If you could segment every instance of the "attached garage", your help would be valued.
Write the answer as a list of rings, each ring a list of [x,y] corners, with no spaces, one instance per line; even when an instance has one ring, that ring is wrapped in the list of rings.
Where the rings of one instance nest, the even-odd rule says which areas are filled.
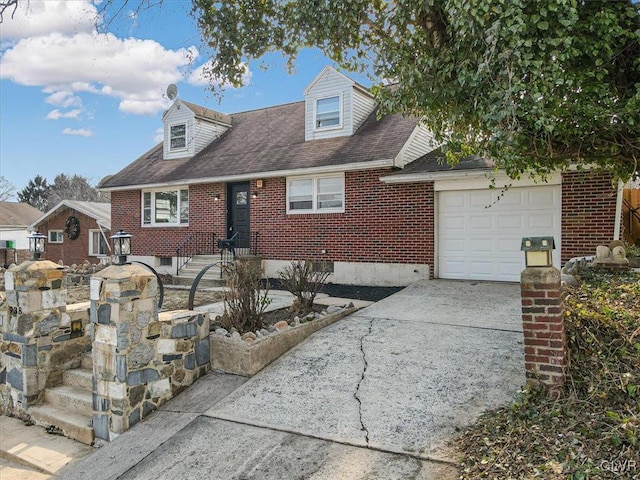
[[[498,189],[487,189],[485,180],[485,188],[441,191],[437,192],[437,225],[438,277],[449,279],[465,279],[507,281],[519,281],[524,265],[524,255],[520,250],[522,238],[526,236],[544,236],[553,235],[556,242],[556,249],[554,253],[554,265],[560,266],[561,218],[561,185],[548,185],[510,188],[503,192]]]

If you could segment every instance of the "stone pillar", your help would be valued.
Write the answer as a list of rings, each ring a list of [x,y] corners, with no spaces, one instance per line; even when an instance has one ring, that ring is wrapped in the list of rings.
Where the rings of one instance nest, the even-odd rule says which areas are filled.
[[[157,307],[157,278],[139,265],[114,265],[91,277],[91,320],[94,325],[93,350],[93,364],[95,384],[93,395],[93,425],[96,437],[110,440],[131,427],[209,370],[210,359],[208,338],[209,324],[208,315],[189,311],[169,312],[159,317]]]
[[[521,274],[522,313],[525,354],[525,365],[526,375],[529,383],[536,384],[540,383],[551,388],[557,388],[563,386],[566,366],[566,344],[563,317],[564,310],[560,271],[553,267],[528,267]]]
[[[5,271],[6,308],[0,315],[0,386],[4,384],[4,390],[10,393],[13,407],[21,411],[42,400],[44,388],[60,384],[63,369],[75,367],[80,361],[80,355],[86,345],[82,345],[82,339],[74,340],[68,350],[64,347],[71,338],[71,319],[66,313],[66,279],[60,266],[48,260],[26,261]],[[77,353],[77,359],[69,357],[69,351]]]

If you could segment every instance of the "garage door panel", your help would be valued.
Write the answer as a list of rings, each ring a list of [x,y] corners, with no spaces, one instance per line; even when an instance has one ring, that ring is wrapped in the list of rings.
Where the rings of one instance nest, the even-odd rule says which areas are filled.
[[[522,237],[554,235],[558,249],[554,250],[554,263],[559,266],[561,235],[561,202],[560,185],[511,188],[498,200],[501,190],[476,190],[442,191],[438,192],[438,257],[439,277],[444,278],[509,281],[519,281],[521,272],[524,268],[524,256],[520,249]]]
[[[523,216],[519,214],[511,214],[509,215],[505,214],[501,214],[498,218],[497,226],[502,229],[515,229],[519,231],[522,229]]]

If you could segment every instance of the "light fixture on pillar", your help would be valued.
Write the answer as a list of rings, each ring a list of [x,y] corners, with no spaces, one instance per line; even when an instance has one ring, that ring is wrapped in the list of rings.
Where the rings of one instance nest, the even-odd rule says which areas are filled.
[[[117,259],[118,265],[122,265],[126,263],[127,256],[131,254],[131,241],[132,235],[131,235],[123,230],[119,230],[111,237],[113,244],[113,252]]]
[[[28,237],[29,241],[29,250],[32,255],[32,260],[40,260],[41,254],[45,252],[45,241],[47,237],[39,232],[37,231]]]
[[[521,250],[525,252],[525,264],[527,268],[532,267],[549,267],[553,265],[552,256],[552,252],[555,248],[554,238],[551,236],[546,237],[523,237],[521,245]]]

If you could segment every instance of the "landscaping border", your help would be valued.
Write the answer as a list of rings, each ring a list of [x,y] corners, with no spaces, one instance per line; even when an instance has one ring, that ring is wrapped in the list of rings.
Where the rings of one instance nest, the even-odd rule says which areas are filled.
[[[350,307],[306,323],[287,328],[274,334],[249,343],[243,340],[218,335],[212,332],[210,336],[211,368],[226,373],[250,377],[254,375],[313,333],[359,310],[355,307]]]

